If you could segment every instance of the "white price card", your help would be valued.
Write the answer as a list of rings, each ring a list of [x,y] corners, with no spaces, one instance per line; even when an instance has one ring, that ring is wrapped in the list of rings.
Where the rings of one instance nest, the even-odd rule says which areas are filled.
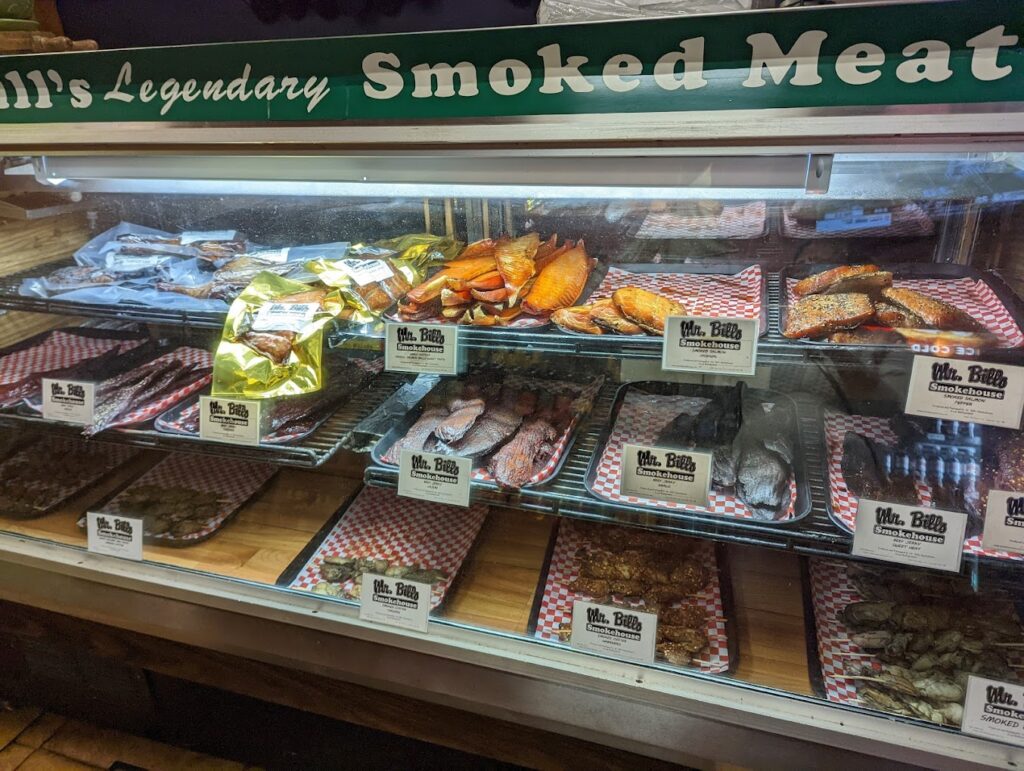
[[[44,419],[90,426],[94,421],[95,383],[42,378],[42,413]]]
[[[957,420],[1015,429],[1019,428],[1024,400],[1024,367],[917,355],[914,359],[905,408],[907,414],[950,420]]]
[[[321,307],[319,303],[288,303],[270,302],[262,305],[257,312],[252,323],[252,332],[278,332],[289,331],[298,333],[302,331],[312,320]]]
[[[207,396],[201,396],[199,428],[201,439],[206,440],[253,446],[260,444],[262,403],[258,400],[244,400]]]
[[[143,543],[144,527],[142,518],[134,518],[100,512],[87,512],[87,549],[91,552],[139,561],[143,560]]]
[[[748,376],[754,376],[756,369],[756,358],[759,324],[756,319],[699,317],[693,316],[676,316],[667,318],[663,338],[662,369],[671,371],[694,372]]]
[[[918,567],[949,571],[960,571],[967,520],[965,513],[876,501],[860,498],[858,507],[852,551],[852,555]]]
[[[384,624],[427,633],[432,594],[431,585],[427,583],[415,582],[364,572],[361,583],[359,616],[361,620]]]
[[[386,280],[392,278],[394,273],[388,263],[383,260],[371,259],[362,260],[349,258],[338,261],[335,265],[347,273],[358,286],[363,286],[367,284]]]
[[[400,456],[398,490],[398,495],[439,503],[467,507],[470,501],[470,485],[472,470],[472,459],[465,457],[444,455],[412,450],[403,450]]]
[[[983,549],[1024,553],[1024,492],[1012,492],[993,489],[989,491],[986,508],[982,543]]]
[[[618,659],[649,663],[654,662],[657,627],[657,615],[624,606],[605,605],[588,601],[576,600],[573,604],[570,646],[576,649],[613,656]]]
[[[961,729],[963,733],[1003,742],[1024,746],[1024,685],[994,680],[974,675],[968,677]]]
[[[624,444],[622,451],[622,473],[620,485],[620,494],[626,496],[667,501],[704,508],[708,508],[712,466],[712,453]]]
[[[459,328],[455,325],[405,323],[387,323],[386,328],[385,369],[391,371],[424,374],[457,375],[462,368],[463,361],[458,342]]]
[[[180,241],[181,245],[188,245],[193,243],[233,241],[238,239],[238,235],[237,231],[227,230],[216,230],[212,231],[186,231],[180,234]]]

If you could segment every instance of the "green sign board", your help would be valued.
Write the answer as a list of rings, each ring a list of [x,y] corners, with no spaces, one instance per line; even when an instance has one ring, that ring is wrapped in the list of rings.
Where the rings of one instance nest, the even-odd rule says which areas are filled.
[[[217,122],[422,120],[500,116],[1024,101],[1024,3],[1019,0],[960,0],[922,4],[834,7],[623,22],[451,32],[208,45],[6,57],[0,59],[0,122],[185,121]]]

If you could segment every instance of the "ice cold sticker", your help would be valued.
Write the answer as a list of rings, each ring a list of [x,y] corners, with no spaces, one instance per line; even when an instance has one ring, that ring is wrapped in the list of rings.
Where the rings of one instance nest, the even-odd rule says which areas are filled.
[[[87,512],[87,548],[90,552],[140,561],[143,557],[143,540],[144,528],[142,519],[125,517],[106,513]]]
[[[950,571],[960,571],[967,518],[965,513],[939,510],[863,499],[859,500],[852,551],[852,555],[918,567]]]
[[[227,399],[219,397],[200,396],[200,437],[204,440],[224,442],[243,445],[259,445],[261,436],[261,402],[257,400],[245,400]]]
[[[95,385],[92,383],[42,378],[42,414],[44,419],[82,425],[91,425],[94,421]]]
[[[1024,400],[1024,367],[941,358],[915,355],[906,402],[905,413],[927,417],[964,421],[1015,429],[1019,428]]]
[[[620,494],[629,497],[667,501],[704,508],[708,508],[712,461],[712,454],[688,450],[680,450],[625,444],[622,451],[622,476],[620,484]]]
[[[654,661],[657,624],[657,615],[622,606],[603,605],[588,601],[577,600],[573,604],[570,646],[581,650],[609,655],[618,659],[649,663]]]
[[[968,679],[961,730],[964,733],[998,741],[1024,746],[1024,686],[971,675]]]
[[[398,495],[439,503],[461,506],[469,506],[470,496],[470,479],[472,471],[472,459],[464,457],[444,455],[411,450],[405,450],[400,454]]]
[[[252,330],[256,332],[278,332],[289,331],[298,333],[308,326],[320,308],[320,303],[286,303],[270,302],[261,306],[257,312],[252,325]]]
[[[360,601],[360,619],[423,632],[428,630],[429,614],[431,603],[431,585],[427,583],[413,582],[364,572],[361,580]]]
[[[392,278],[394,274],[390,266],[384,260],[370,260],[344,259],[337,264],[346,272],[359,287],[367,284],[386,280]]]
[[[985,549],[1024,553],[1024,492],[1013,492],[998,490],[990,490],[986,508],[982,545]]]
[[[458,343],[458,327],[453,325],[388,323],[386,329],[385,369],[391,371],[424,374],[456,375],[463,363]]]
[[[759,331],[758,321],[754,319],[683,316],[685,317],[669,317],[666,321],[663,345],[662,369],[672,371],[695,372],[751,376],[755,374],[757,342]]]

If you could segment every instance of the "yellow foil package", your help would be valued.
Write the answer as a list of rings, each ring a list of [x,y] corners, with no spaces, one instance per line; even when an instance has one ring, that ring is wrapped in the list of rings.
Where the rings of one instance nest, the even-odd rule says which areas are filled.
[[[214,360],[212,393],[216,396],[232,396],[250,398],[267,398],[305,394],[319,390],[323,384],[322,356],[324,327],[342,312],[344,304],[337,290],[319,288],[261,271],[231,305]]]
[[[305,263],[306,270],[317,275],[324,284],[338,289],[347,306],[340,318],[355,324],[370,324],[375,322],[410,290],[424,280],[428,268],[453,258],[461,251],[462,243],[452,238],[427,234],[409,234],[367,245],[359,244],[350,247],[344,259],[331,260],[320,258]]]

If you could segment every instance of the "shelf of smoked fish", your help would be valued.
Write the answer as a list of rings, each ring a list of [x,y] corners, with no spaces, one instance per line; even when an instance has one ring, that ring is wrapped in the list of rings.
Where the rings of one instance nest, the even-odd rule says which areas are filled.
[[[698,513],[662,511],[597,499],[587,489],[586,476],[595,452],[600,452],[600,441],[610,421],[618,384],[606,383],[595,398],[590,417],[582,426],[560,470],[549,482],[517,490],[510,490],[474,481],[471,485],[472,502],[499,505],[600,522],[625,524],[726,542],[734,542],[780,549],[793,549],[802,553],[835,556],[848,554],[850,538],[829,519],[825,509],[825,476],[819,459],[823,451],[819,407],[804,401],[798,401],[798,420],[801,444],[809,458],[805,465],[812,506],[811,513],[790,525]],[[372,464],[365,471],[364,480],[369,486],[398,487],[398,468]]]
[[[407,376],[394,373],[382,373],[367,386],[342,405],[308,436],[292,444],[274,444],[264,443],[258,446],[245,446],[205,441],[195,436],[178,435],[157,431],[152,428],[107,430],[97,434],[92,440],[153,449],[176,450],[215,456],[225,456],[240,460],[271,462],[285,466],[312,468],[321,466],[340,449],[347,446],[358,424],[373,412],[407,380]],[[15,413],[0,413],[0,425],[60,436],[74,437],[82,435],[82,427],[69,424],[47,421],[39,417]]]

